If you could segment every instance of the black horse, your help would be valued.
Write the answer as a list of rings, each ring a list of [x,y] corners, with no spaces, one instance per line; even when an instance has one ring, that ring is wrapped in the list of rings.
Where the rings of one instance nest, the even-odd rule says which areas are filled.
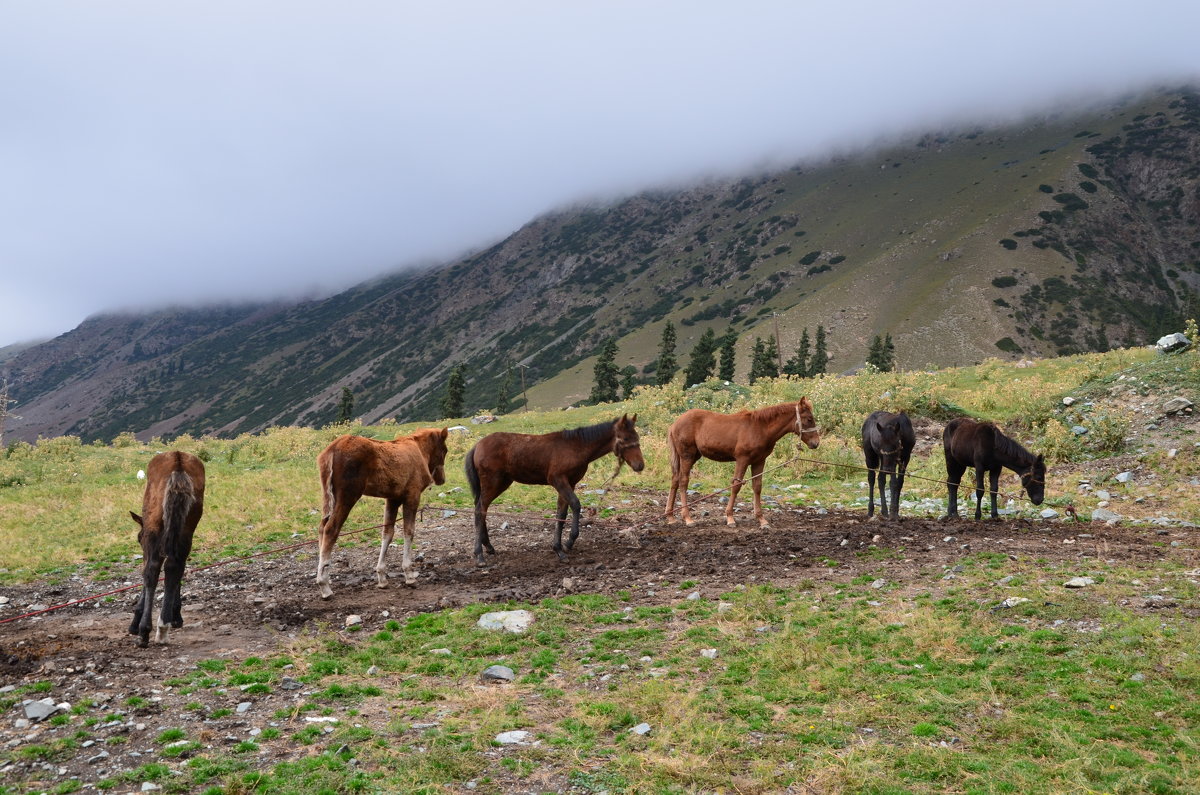
[[[899,499],[906,471],[915,443],[915,434],[908,416],[902,411],[898,413],[876,411],[867,418],[862,427],[862,447],[868,472],[869,495],[868,518],[874,515],[874,492],[877,472],[879,479],[880,510],[882,517],[899,519]],[[886,486],[889,474],[891,478],[890,514]]]
[[[945,426],[943,438],[949,496],[947,517],[958,517],[957,502],[957,488],[968,465],[975,468],[976,476],[976,520],[982,519],[983,478],[986,471],[990,477],[991,519],[998,519],[997,504],[998,483],[1002,468],[1006,467],[1020,475],[1022,486],[1035,506],[1043,502],[1046,471],[1043,455],[1030,453],[1018,443],[1006,436],[992,422],[980,422],[966,418],[956,418]]]

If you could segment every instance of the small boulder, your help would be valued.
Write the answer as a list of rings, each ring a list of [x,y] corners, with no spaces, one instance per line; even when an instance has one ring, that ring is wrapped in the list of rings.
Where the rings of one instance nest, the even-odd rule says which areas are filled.
[[[638,724],[630,729],[628,733],[644,736],[650,733],[651,729],[650,724],[644,722]]]
[[[1075,577],[1064,583],[1064,587],[1072,589],[1080,589],[1094,584],[1095,583],[1094,579],[1087,577]]]
[[[1101,521],[1105,522],[1112,521],[1117,521],[1121,519],[1121,515],[1117,513],[1102,507],[1098,507],[1092,511],[1091,517],[1093,521]]]
[[[530,732],[522,730],[515,730],[500,733],[495,738],[495,742],[502,745],[526,745],[531,744],[533,736]]]
[[[1188,399],[1181,397],[1175,397],[1163,404],[1162,410],[1165,414],[1172,415],[1189,408],[1193,407],[1193,403]]]
[[[52,698],[46,698],[36,701],[26,701],[23,705],[26,718],[34,722],[45,720],[54,714],[59,711],[59,707]]]
[[[1192,345],[1188,337],[1181,333],[1173,333],[1162,337],[1157,341],[1155,347],[1161,353],[1171,353],[1185,350]]]
[[[511,668],[501,665],[491,665],[481,673],[481,680],[486,683],[491,683],[498,682],[509,683],[515,681],[515,673]]]
[[[528,630],[534,621],[534,615],[526,610],[515,610],[511,611],[500,611],[486,613],[479,618],[477,624],[481,628],[491,630],[501,630],[515,634],[521,634]]]

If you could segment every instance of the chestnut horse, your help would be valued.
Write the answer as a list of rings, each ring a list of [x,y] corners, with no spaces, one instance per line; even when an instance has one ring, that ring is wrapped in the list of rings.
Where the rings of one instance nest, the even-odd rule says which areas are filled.
[[[426,428],[385,442],[352,435],[340,436],[328,445],[317,457],[323,496],[322,518],[320,523],[317,581],[323,600],[332,597],[328,571],[333,547],[351,510],[362,496],[379,497],[386,499],[385,518],[381,538],[381,547],[375,572],[379,589],[387,586],[386,553],[394,536],[397,513],[402,506],[404,546],[402,567],[406,585],[414,585],[416,578],[410,557],[417,513],[422,492],[432,483],[440,485],[445,482],[444,464],[448,429]]]
[[[1006,436],[992,422],[980,422],[967,418],[956,418],[947,424],[942,435],[947,472],[948,494],[948,517],[958,517],[957,490],[967,466],[974,467],[976,476],[976,521],[982,518],[983,477],[985,472],[990,476],[991,518],[998,519],[997,502],[998,482],[1002,468],[1006,467],[1016,472],[1034,505],[1039,505],[1043,502],[1046,471],[1043,455],[1033,455],[1018,443]]]
[[[816,449],[820,442],[820,434],[814,420],[812,403],[806,396],[797,401],[780,404],[752,411],[746,410],[732,414],[723,414],[701,409],[691,409],[679,416],[668,430],[668,445],[672,474],[672,478],[665,516],[668,524],[673,523],[675,497],[678,492],[683,520],[689,526],[694,525],[687,502],[687,490],[692,467],[701,457],[723,462],[736,461],[730,496],[725,511],[727,526],[736,526],[733,510],[746,468],[751,470],[754,501],[754,514],[763,529],[769,526],[762,513],[761,500],[761,476],[765,462],[779,440],[788,433],[795,432],[810,449]]]
[[[161,572],[165,568],[164,594],[155,639],[157,643],[166,643],[169,624],[176,628],[182,627],[181,604],[181,582],[195,529],[202,516],[205,484],[205,468],[200,458],[185,452],[174,451],[156,454],[147,465],[142,515],[130,512],[133,519],[139,526],[138,539],[143,551],[143,587],[128,633],[139,636],[138,647],[148,647],[156,589]]]
[[[905,412],[893,413],[877,410],[867,418],[862,427],[862,448],[868,473],[869,498],[868,519],[874,515],[874,494],[876,477],[878,473],[879,485],[880,509],[881,517],[899,519],[899,499],[906,471],[915,443],[915,433],[910,420]],[[891,480],[890,499],[890,514],[887,490],[887,482],[889,475]]]
[[[467,454],[464,467],[475,501],[475,517],[476,539],[474,551],[477,565],[485,565],[483,550],[495,554],[489,539],[486,517],[489,505],[514,482],[536,485],[551,485],[558,493],[553,549],[562,562],[567,559],[561,540],[568,506],[572,513],[572,528],[564,549],[569,552],[578,537],[581,506],[574,489],[585,474],[591,462],[610,452],[617,456],[617,472],[626,463],[636,472],[642,471],[644,462],[635,425],[637,414],[590,426],[538,435],[503,432],[489,434],[480,440]]]

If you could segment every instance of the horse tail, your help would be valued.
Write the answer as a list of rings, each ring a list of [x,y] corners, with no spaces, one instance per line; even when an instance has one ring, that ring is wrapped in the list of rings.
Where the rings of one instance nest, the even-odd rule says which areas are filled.
[[[196,502],[191,476],[181,470],[175,470],[169,477],[166,485],[163,504],[163,530],[160,536],[160,554],[167,560],[173,561],[175,566],[181,566],[186,558],[184,532],[187,518]]]
[[[471,448],[464,459],[464,468],[467,480],[473,496],[475,508],[478,510],[481,503],[481,488],[479,476],[474,461],[474,456],[477,445]]]
[[[674,425],[668,431],[668,452],[671,471],[673,477],[678,474],[679,468],[679,458],[674,436]]]

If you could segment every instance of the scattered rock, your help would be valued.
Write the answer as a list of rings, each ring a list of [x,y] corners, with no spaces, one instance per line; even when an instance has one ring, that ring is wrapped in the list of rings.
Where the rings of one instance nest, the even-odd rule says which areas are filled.
[[[1086,577],[1076,577],[1064,583],[1064,587],[1074,589],[1083,588],[1095,584],[1094,578]]]
[[[58,711],[59,707],[52,698],[45,698],[37,701],[25,701],[23,705],[26,718],[32,721],[36,722],[44,720],[48,718]]]
[[[1091,517],[1093,521],[1101,521],[1105,522],[1112,521],[1119,521],[1123,516],[1105,508],[1099,507],[1092,511]]]
[[[638,724],[630,729],[628,733],[644,736],[650,733],[652,731],[650,724],[644,722]]]
[[[1011,608],[1030,601],[1028,598],[1013,596],[1015,597],[1009,597],[1000,602],[997,606],[999,608]]]
[[[1058,516],[1058,512],[1051,508],[1047,508],[1040,511],[1039,516],[1043,519],[1052,519]]]
[[[707,648],[700,651],[701,656],[710,659],[716,659],[719,654],[718,650],[714,648]]]
[[[452,651],[448,648],[437,648],[429,650],[429,654],[437,656],[452,656]]]
[[[1172,415],[1187,409],[1192,408],[1194,404],[1188,399],[1181,397],[1175,397],[1163,404],[1162,409],[1165,414]]]
[[[1131,472],[1127,471],[1123,471],[1125,472],[1118,473],[1115,477],[1116,480],[1121,483],[1127,483],[1131,481],[1133,476]]]
[[[1171,353],[1185,350],[1191,346],[1189,339],[1183,333],[1173,333],[1162,337],[1157,341],[1155,347],[1161,353]]]
[[[534,615],[528,610],[515,610],[513,611],[501,611],[485,613],[478,620],[477,625],[481,628],[491,630],[501,630],[515,634],[520,634],[526,632],[534,621]]]
[[[362,616],[355,614],[346,616],[345,621],[345,625],[347,628],[362,625]]]
[[[526,745],[531,744],[533,736],[530,732],[522,730],[515,730],[500,733],[495,738],[495,742],[504,745]]]
[[[1076,402],[1076,398],[1068,396],[1062,399],[1062,404],[1065,406],[1070,406]]]
[[[481,680],[484,682],[502,682],[509,683],[515,681],[515,673],[511,668],[501,665],[491,665],[481,673]]]

